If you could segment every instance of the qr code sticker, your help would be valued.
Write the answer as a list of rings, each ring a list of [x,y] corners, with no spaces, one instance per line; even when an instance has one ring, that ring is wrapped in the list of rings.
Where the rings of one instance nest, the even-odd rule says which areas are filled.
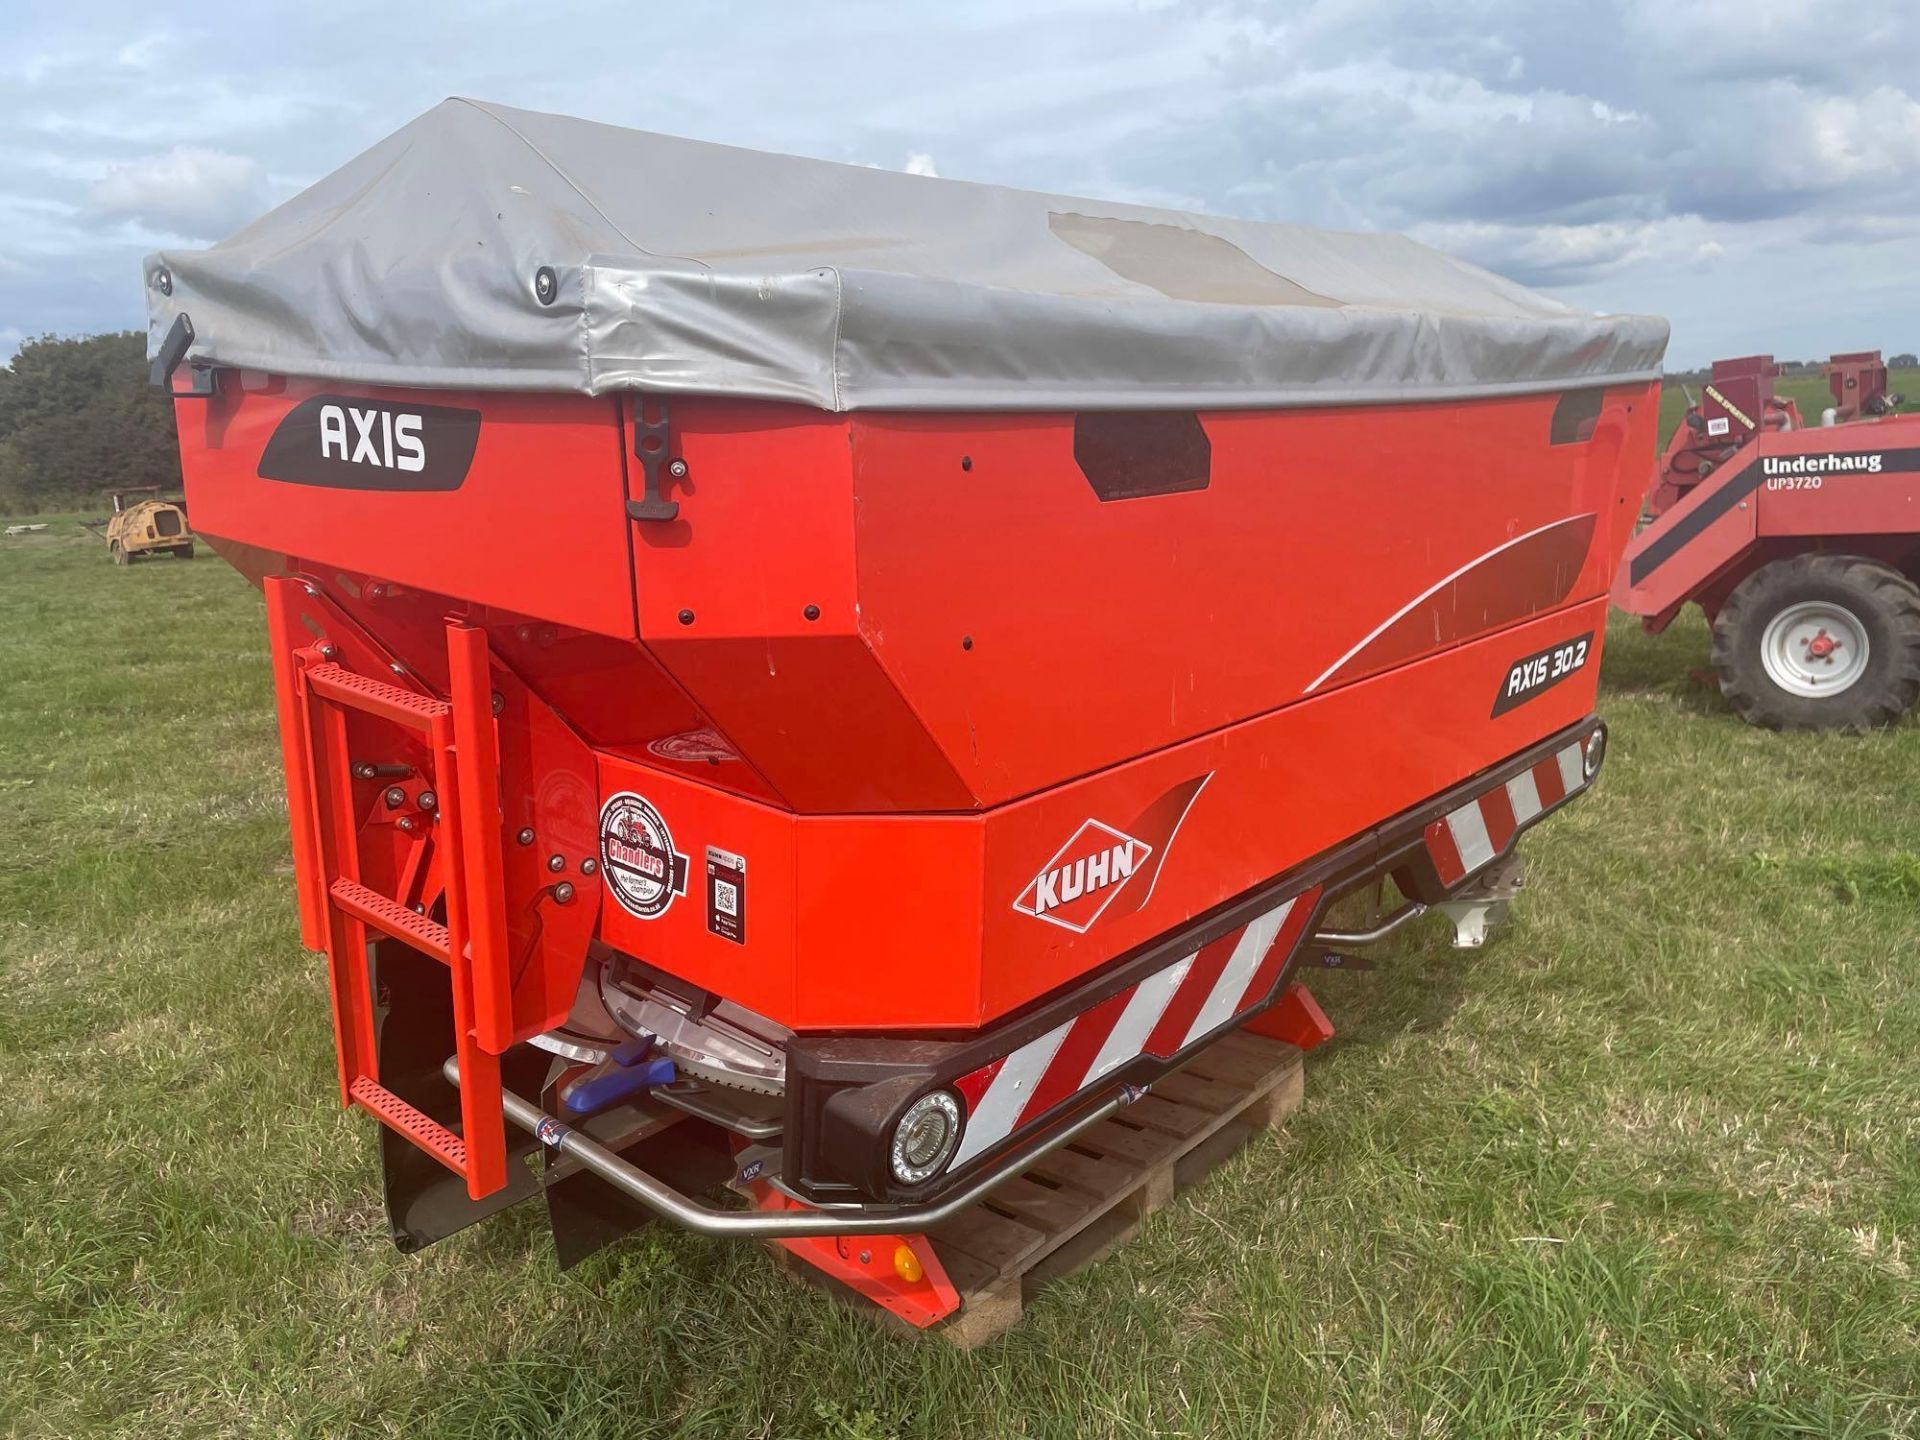
[[[746,944],[746,857],[711,845],[706,848],[707,906],[707,929],[714,935],[736,945]]]

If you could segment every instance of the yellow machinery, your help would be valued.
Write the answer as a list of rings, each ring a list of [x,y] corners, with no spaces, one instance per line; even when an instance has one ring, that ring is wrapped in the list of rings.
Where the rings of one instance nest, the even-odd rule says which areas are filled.
[[[157,498],[135,499],[137,495],[148,492],[128,491],[113,494],[114,513],[107,523],[106,532],[111,556],[115,564],[128,565],[136,555],[165,552],[184,560],[194,556],[194,538],[182,503]]]

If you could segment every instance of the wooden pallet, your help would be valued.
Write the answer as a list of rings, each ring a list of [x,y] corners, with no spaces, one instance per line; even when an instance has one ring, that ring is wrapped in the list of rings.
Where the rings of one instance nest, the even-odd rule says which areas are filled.
[[[967,1210],[926,1233],[963,1299],[960,1311],[930,1331],[918,1331],[777,1246],[767,1248],[788,1272],[831,1291],[892,1328],[915,1334],[936,1334],[963,1350],[980,1346],[1018,1323],[1028,1300],[1051,1279],[1080,1270],[1131,1239],[1146,1216],[1164,1207],[1259,1131],[1280,1124],[1300,1105],[1303,1092],[1302,1054],[1293,1046],[1240,1031],[1219,1040],[1179,1071],[1158,1081],[1149,1093],[1059,1151],[1053,1152]]]

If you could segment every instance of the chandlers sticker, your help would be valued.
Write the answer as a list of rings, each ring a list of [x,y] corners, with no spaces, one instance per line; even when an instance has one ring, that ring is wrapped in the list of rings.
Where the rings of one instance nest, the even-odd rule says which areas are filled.
[[[687,892],[688,856],[676,852],[671,832],[661,814],[641,796],[627,791],[609,798],[600,815],[600,849],[602,876],[620,906],[638,919],[652,920],[666,913],[675,898]]]
[[[707,892],[707,924],[711,933],[738,944],[745,944],[746,906],[746,861],[744,857],[709,845],[705,853]]]
[[[1511,665],[1494,701],[1491,714],[1498,716],[1532,699],[1584,668],[1589,660],[1593,631],[1584,635],[1561,643],[1516,661]]]
[[[1137,896],[1127,908],[1131,912],[1143,908],[1154,892],[1159,874],[1186,815],[1211,777],[1211,772],[1173,785],[1123,828],[1090,816],[1048,859],[1013,901],[1014,910],[1076,933],[1085,933],[1129,888]]]

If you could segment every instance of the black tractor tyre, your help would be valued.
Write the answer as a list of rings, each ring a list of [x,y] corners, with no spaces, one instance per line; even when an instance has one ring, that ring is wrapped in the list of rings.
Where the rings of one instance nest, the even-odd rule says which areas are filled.
[[[174,558],[190,560],[194,558],[195,551],[193,544],[190,542],[174,548],[171,552]]]
[[[119,541],[111,541],[110,546],[110,554],[112,561],[115,565],[125,566],[131,564],[131,557]]]
[[[1713,622],[1711,659],[1724,697],[1747,722],[1778,730],[1862,730],[1894,723],[1920,699],[1920,587],[1890,566],[1857,556],[1805,553],[1765,565],[1735,587]],[[1775,679],[1763,654],[1770,624],[1789,612],[1814,605],[1849,616],[1868,644],[1864,670],[1845,687],[1823,696],[1797,693]]]

